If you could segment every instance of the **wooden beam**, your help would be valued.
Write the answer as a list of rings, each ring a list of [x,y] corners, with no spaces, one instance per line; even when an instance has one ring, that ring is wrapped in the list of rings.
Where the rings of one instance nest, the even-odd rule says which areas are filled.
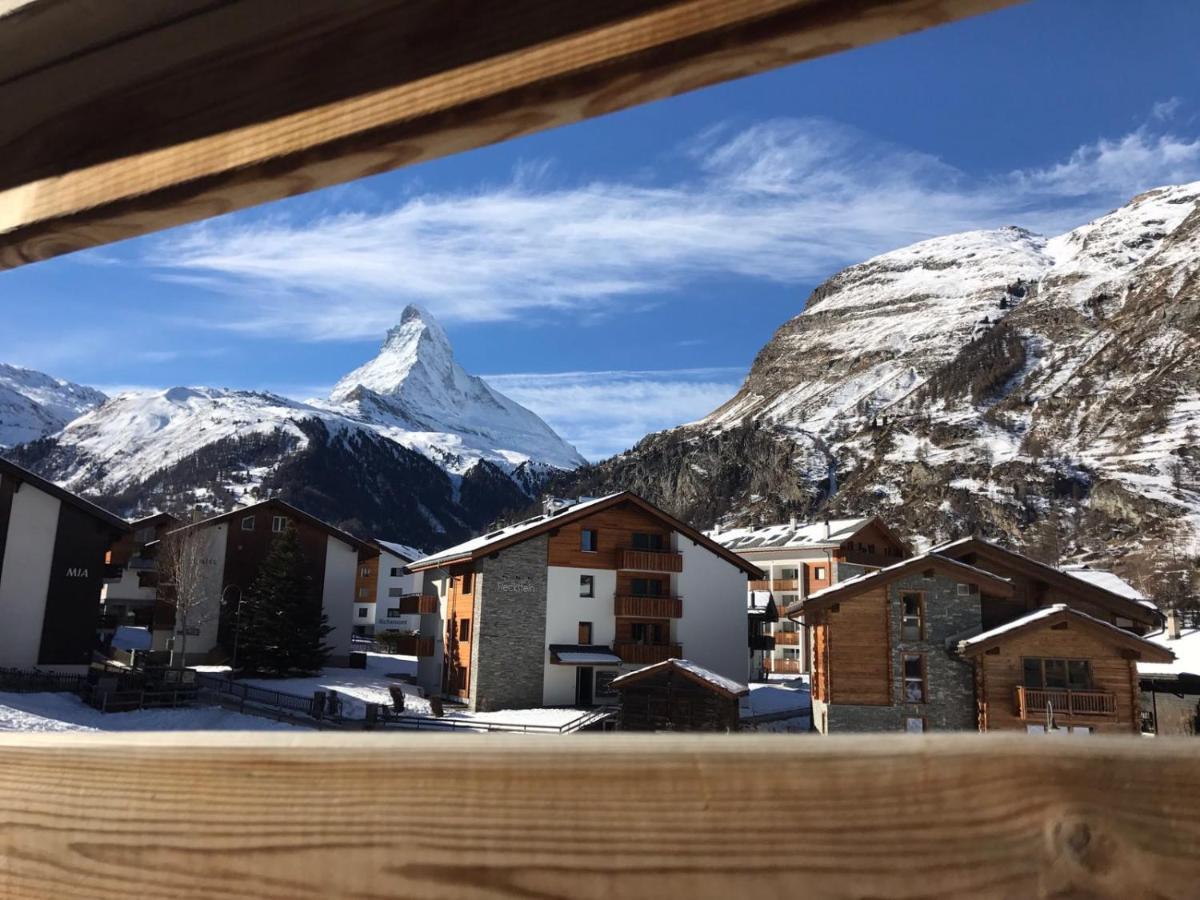
[[[720,736],[707,737],[594,735],[563,738],[342,734],[157,734],[136,735],[6,735],[0,738],[0,804],[4,812],[0,894],[7,898],[171,897],[190,898],[580,897],[727,898],[732,896],[941,897],[1194,897],[1200,872],[1200,760],[1192,740],[897,735],[851,738]]]
[[[567,0],[267,0],[0,0],[0,257],[0,267],[10,267],[150,232],[583,119],[727,80],[870,43],[1011,4],[1016,0],[614,0],[585,4]]]

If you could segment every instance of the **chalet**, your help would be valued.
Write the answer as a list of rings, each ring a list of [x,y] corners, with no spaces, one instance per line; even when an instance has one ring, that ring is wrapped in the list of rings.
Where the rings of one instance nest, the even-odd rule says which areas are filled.
[[[345,665],[349,658],[354,596],[360,555],[368,546],[365,542],[281,500],[271,499],[187,525],[168,533],[167,538],[187,531],[201,535],[205,543],[204,559],[209,572],[212,607],[187,638],[188,663],[227,658],[236,627],[235,617],[227,611],[236,609],[241,594],[251,586],[276,537],[291,527],[296,530],[306,561],[308,575],[333,630],[325,640],[332,650],[329,662],[333,665]],[[173,616],[156,616],[155,649],[162,649],[177,628]]]
[[[0,633],[0,666],[11,667],[54,666],[87,666],[96,647],[102,588],[109,573],[105,560],[110,547],[130,531],[129,525],[119,517],[6,460],[0,458],[0,608],[4,615],[4,626]]]
[[[156,556],[163,536],[184,523],[169,513],[159,513],[130,523],[131,530],[120,537],[107,552],[106,559],[111,575],[102,589],[101,638],[109,638],[121,625],[152,629],[158,596],[158,568]]]
[[[411,563],[411,570],[425,573],[438,594],[443,627],[434,651],[441,679],[424,684],[426,689],[462,699],[474,710],[609,703],[615,699],[610,682],[624,671],[682,656],[729,679],[745,677],[746,580],[763,574],[756,566],[634,494],[623,492],[605,497],[547,507],[544,513]]]
[[[1048,727],[1078,731],[1137,732],[1140,728],[1137,662],[1171,659],[1170,652],[1140,636],[1158,620],[1157,610],[1122,594],[979,539],[970,538],[832,585],[787,608],[787,615],[802,615],[811,633],[813,724],[822,733],[845,731],[1006,730],[1044,731]]]
[[[891,564],[910,555],[910,548],[878,516],[797,524],[795,519],[788,523],[761,527],[717,530],[708,533],[714,540],[761,568],[767,577],[748,584],[749,592],[770,591],[780,609],[796,604],[812,593],[839,581]],[[764,635],[772,638],[774,647],[751,655],[750,677],[753,681],[771,673],[794,675],[810,672],[810,657],[803,625],[785,616],[764,629]]]
[[[688,660],[670,659],[617,677],[611,684],[620,696],[620,719],[622,731],[700,731],[733,732],[740,728],[740,702],[751,693],[747,686],[696,665]]]

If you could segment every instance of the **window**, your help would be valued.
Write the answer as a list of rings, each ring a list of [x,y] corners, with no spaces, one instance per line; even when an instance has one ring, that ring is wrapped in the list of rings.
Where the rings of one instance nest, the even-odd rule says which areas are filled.
[[[370,593],[369,588],[365,587],[360,587],[358,593],[359,597],[369,597]]]
[[[472,572],[468,571],[462,575],[461,588],[461,592],[465,594],[470,594],[472,591]]]
[[[598,546],[597,533],[595,529],[581,529],[581,552],[597,552]]]
[[[470,639],[470,626],[471,624],[469,619],[459,619],[458,636],[458,640],[462,642],[468,642]]]
[[[956,584],[956,591],[958,596],[968,596],[974,593],[973,585],[965,584]]]
[[[364,577],[369,577],[370,573],[370,566],[361,566],[360,569],[360,576],[366,578]]]
[[[918,592],[904,592],[901,596],[902,611],[901,626],[901,639],[906,640],[920,640],[924,638],[923,617],[923,595]]]
[[[357,614],[358,618],[367,618],[368,609],[366,607],[358,608]]]
[[[779,580],[797,580],[799,576],[798,568],[784,568],[780,570]]]
[[[925,719],[920,717],[907,717],[905,723],[905,731],[908,733],[923,733],[926,729]]]
[[[664,543],[662,534],[638,533],[633,533],[632,538],[632,545],[634,549],[654,551],[662,551]]]
[[[663,629],[661,623],[635,622],[630,625],[632,643],[648,645],[662,645],[663,641]]]
[[[241,530],[246,531],[253,531],[255,527],[255,516],[247,516],[242,518],[241,523]]]
[[[579,596],[586,598],[594,597],[594,576],[588,575],[581,575],[580,579]]]
[[[272,531],[275,533],[281,533],[286,530],[288,522],[287,518],[283,516],[273,516],[272,521]]]
[[[391,587],[388,591],[388,596],[393,598],[405,596],[405,592],[404,588],[400,587]]]
[[[389,571],[390,577],[401,577],[403,574],[403,567],[391,567]]]
[[[826,568],[823,566],[818,566],[813,568],[813,578],[817,581],[822,581],[826,579]]]
[[[397,618],[401,615],[400,608],[387,608],[387,618]]]
[[[904,701],[911,703],[926,703],[926,695],[925,662],[923,654],[906,654],[902,656],[904,691]]]
[[[788,647],[784,647],[782,650],[782,655],[784,659],[791,660],[801,660],[801,652],[798,648]]]
[[[876,550],[875,546],[873,543],[869,543],[871,544],[868,544],[868,552],[871,554],[875,554]]]
[[[1088,661],[1080,660],[1023,658],[1023,683],[1026,688],[1050,690],[1088,690],[1092,688],[1092,677]]]
[[[636,578],[631,580],[631,591],[634,596],[663,596],[664,592],[664,586],[661,580],[657,579]]]
[[[592,642],[592,622],[578,622],[578,643],[582,645],[590,645]]]

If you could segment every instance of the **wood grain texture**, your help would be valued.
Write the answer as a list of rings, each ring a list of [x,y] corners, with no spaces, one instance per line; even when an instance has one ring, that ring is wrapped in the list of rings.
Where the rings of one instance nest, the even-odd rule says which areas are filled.
[[[1200,760],[1191,741],[958,736],[869,738],[605,736],[583,737],[172,734],[0,736],[0,801],[3,805],[1,892],[6,898],[387,898],[391,897],[550,898],[907,897],[1193,897],[1200,872]],[[796,836],[794,859],[774,841],[751,840],[766,820]],[[794,778],[779,777],[779,753],[786,752]]]
[[[1010,4],[1009,0],[611,0],[600,5],[546,0],[484,0],[437,2],[231,0],[182,4],[171,19],[144,2],[102,4],[89,20],[108,40],[95,45],[80,28],[46,27],[61,20],[62,0],[36,0],[0,19],[0,46],[49,48],[22,56],[24,69],[0,80],[0,107],[10,112],[0,124],[0,266],[10,267],[192,221],[613,111],[745,75],[867,44]]]

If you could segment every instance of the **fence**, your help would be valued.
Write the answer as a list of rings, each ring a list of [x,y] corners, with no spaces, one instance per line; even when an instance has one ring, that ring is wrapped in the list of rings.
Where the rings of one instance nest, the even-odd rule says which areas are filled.
[[[314,698],[268,689],[231,680],[208,674],[200,673],[196,680],[199,687],[217,694],[237,698],[244,704],[249,703],[298,713],[315,718],[320,718],[324,710],[317,710]]]
[[[80,674],[70,674],[33,670],[25,670],[13,668],[0,668],[0,690],[19,693],[46,692],[65,692],[78,693],[85,681],[85,676]]]

